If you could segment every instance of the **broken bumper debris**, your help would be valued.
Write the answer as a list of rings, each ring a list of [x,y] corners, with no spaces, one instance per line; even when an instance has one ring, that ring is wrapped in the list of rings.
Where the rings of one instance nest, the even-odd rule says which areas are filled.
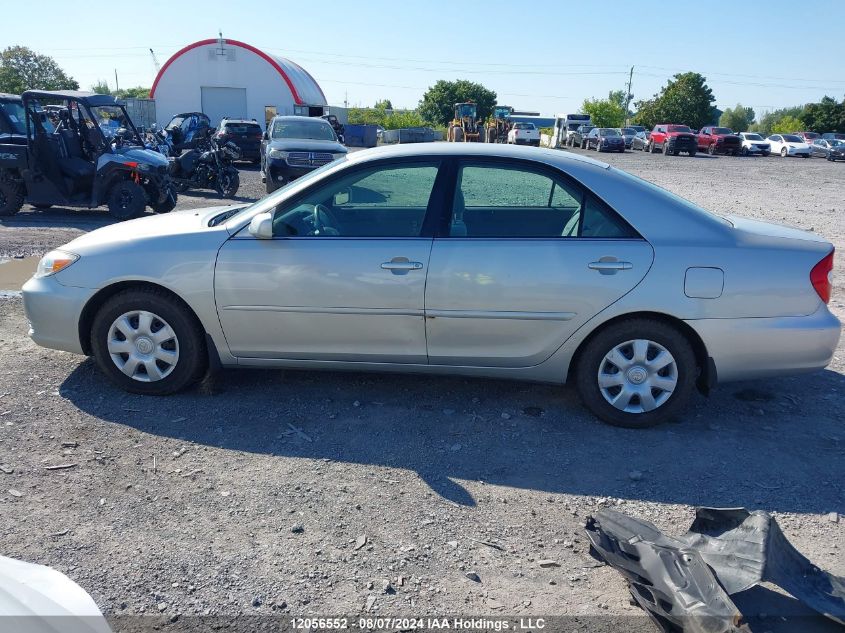
[[[593,555],[618,571],[626,578],[633,598],[659,628],[666,633],[743,633],[753,631],[731,597],[762,583],[777,585],[812,610],[840,624],[845,624],[845,579],[834,576],[818,568],[790,544],[774,519],[767,512],[738,509],[700,508],[688,533],[676,538],[665,535],[651,524],[611,510],[603,510],[588,518],[586,528]]]

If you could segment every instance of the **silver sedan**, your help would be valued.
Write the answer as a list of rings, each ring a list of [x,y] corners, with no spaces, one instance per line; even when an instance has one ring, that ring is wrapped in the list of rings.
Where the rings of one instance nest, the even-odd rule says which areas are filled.
[[[455,374],[575,384],[584,404],[601,419],[620,426],[646,427],[678,414],[696,388],[707,393],[716,383],[822,369],[829,363],[840,336],[840,324],[828,309],[834,248],[818,235],[763,222],[717,215],[603,163],[565,152],[499,145],[429,144],[365,150],[323,167],[251,205],[184,211],[126,222],[93,231],[46,255],[22,293],[33,339],[43,346],[93,356],[102,372],[128,392],[165,395],[187,387],[216,367],[272,367]]]

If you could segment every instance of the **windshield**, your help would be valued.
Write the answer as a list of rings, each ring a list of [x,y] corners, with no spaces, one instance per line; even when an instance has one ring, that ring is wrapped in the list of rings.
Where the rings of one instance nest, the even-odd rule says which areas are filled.
[[[683,125],[671,125],[667,127],[669,132],[691,133],[691,129],[687,126]]]
[[[635,129],[628,127],[621,129],[621,133],[625,135],[634,135],[638,132]]]
[[[5,113],[12,127],[13,133],[23,135],[26,133],[25,126],[25,118],[23,106],[21,103],[11,102],[2,102],[0,106]]]
[[[804,142],[802,138],[798,136],[794,135],[783,135],[784,142],[785,141],[795,143],[802,143]]]
[[[831,146],[841,146],[845,145],[845,143],[841,140],[836,139],[832,139],[828,141]]]
[[[809,132],[805,132],[804,135],[805,138],[812,139],[819,138],[820,134],[819,133]]]
[[[745,138],[748,140],[754,140],[756,141],[763,140],[761,136],[758,134],[748,133],[750,134],[745,134]]]
[[[596,126],[587,125],[583,125],[578,128],[584,133],[591,131]]]
[[[180,127],[187,117],[176,116],[169,122],[165,129],[169,130]]]
[[[278,204],[291,190],[304,188],[308,184],[320,177],[328,171],[336,169],[346,162],[347,158],[343,156],[304,175],[289,182],[272,193],[241,209],[227,211],[220,215],[216,216],[209,221],[209,226],[215,226],[250,212],[256,213],[269,212],[274,212]]]
[[[335,141],[336,137],[332,127],[325,121],[278,120],[273,124],[272,135],[272,139],[302,139]]]
[[[731,129],[722,127],[715,127],[717,128],[712,128],[712,133],[715,134],[733,134],[733,131]]]
[[[118,130],[122,128],[132,131],[133,127],[125,111],[120,106],[95,106],[90,108],[91,112],[104,135],[108,138],[112,138]]]
[[[610,128],[603,128],[599,130],[599,134],[603,136],[620,136],[620,134],[616,129]]]

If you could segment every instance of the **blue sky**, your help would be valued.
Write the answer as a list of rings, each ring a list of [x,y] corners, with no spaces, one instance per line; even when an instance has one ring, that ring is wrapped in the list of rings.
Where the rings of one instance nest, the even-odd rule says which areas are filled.
[[[37,13],[45,19],[33,19],[32,5],[20,1],[4,7],[0,35],[0,47],[18,43],[53,56],[86,90],[100,78],[113,87],[116,68],[121,86],[151,85],[155,73],[148,49],[152,47],[161,63],[187,43],[222,34],[297,61],[317,79],[331,104],[370,105],[379,98],[390,98],[396,107],[415,107],[426,88],[439,79],[471,79],[497,91],[500,103],[548,114],[577,111],[585,97],[605,96],[609,90],[625,88],[630,66],[635,66],[632,91],[636,99],[652,96],[673,73],[692,70],[705,74],[721,108],[741,103],[760,111],[817,100],[826,94],[841,100],[845,91],[845,55],[842,51],[841,25],[845,24],[845,0],[710,1],[704,11],[700,2],[646,0],[516,3],[511,1],[383,0],[248,3],[217,0],[198,2],[147,0],[137,7],[103,4],[40,0]],[[96,28],[81,22],[81,15],[98,17]],[[814,32],[827,30],[831,24],[830,36],[818,37]],[[457,18],[456,13],[472,17],[468,23]],[[96,41],[83,34],[100,32]]]

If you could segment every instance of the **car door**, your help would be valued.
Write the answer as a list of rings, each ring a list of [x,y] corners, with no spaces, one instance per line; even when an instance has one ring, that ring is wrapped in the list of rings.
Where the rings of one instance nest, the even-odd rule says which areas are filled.
[[[466,158],[456,166],[451,215],[432,247],[425,301],[429,364],[447,365],[525,367],[542,363],[584,323],[636,286],[650,267],[654,250],[604,202],[561,172],[532,162]]]
[[[771,144],[771,149],[772,153],[779,153],[781,149],[781,139],[780,135],[773,135],[769,137]]]
[[[215,296],[221,324],[232,354],[238,357],[412,363],[427,363],[424,318],[424,292],[433,232],[426,220],[442,210],[434,196],[439,160],[370,161],[346,169],[279,204],[273,212],[273,239],[255,239],[244,229],[224,244],[218,255],[215,274]]]

